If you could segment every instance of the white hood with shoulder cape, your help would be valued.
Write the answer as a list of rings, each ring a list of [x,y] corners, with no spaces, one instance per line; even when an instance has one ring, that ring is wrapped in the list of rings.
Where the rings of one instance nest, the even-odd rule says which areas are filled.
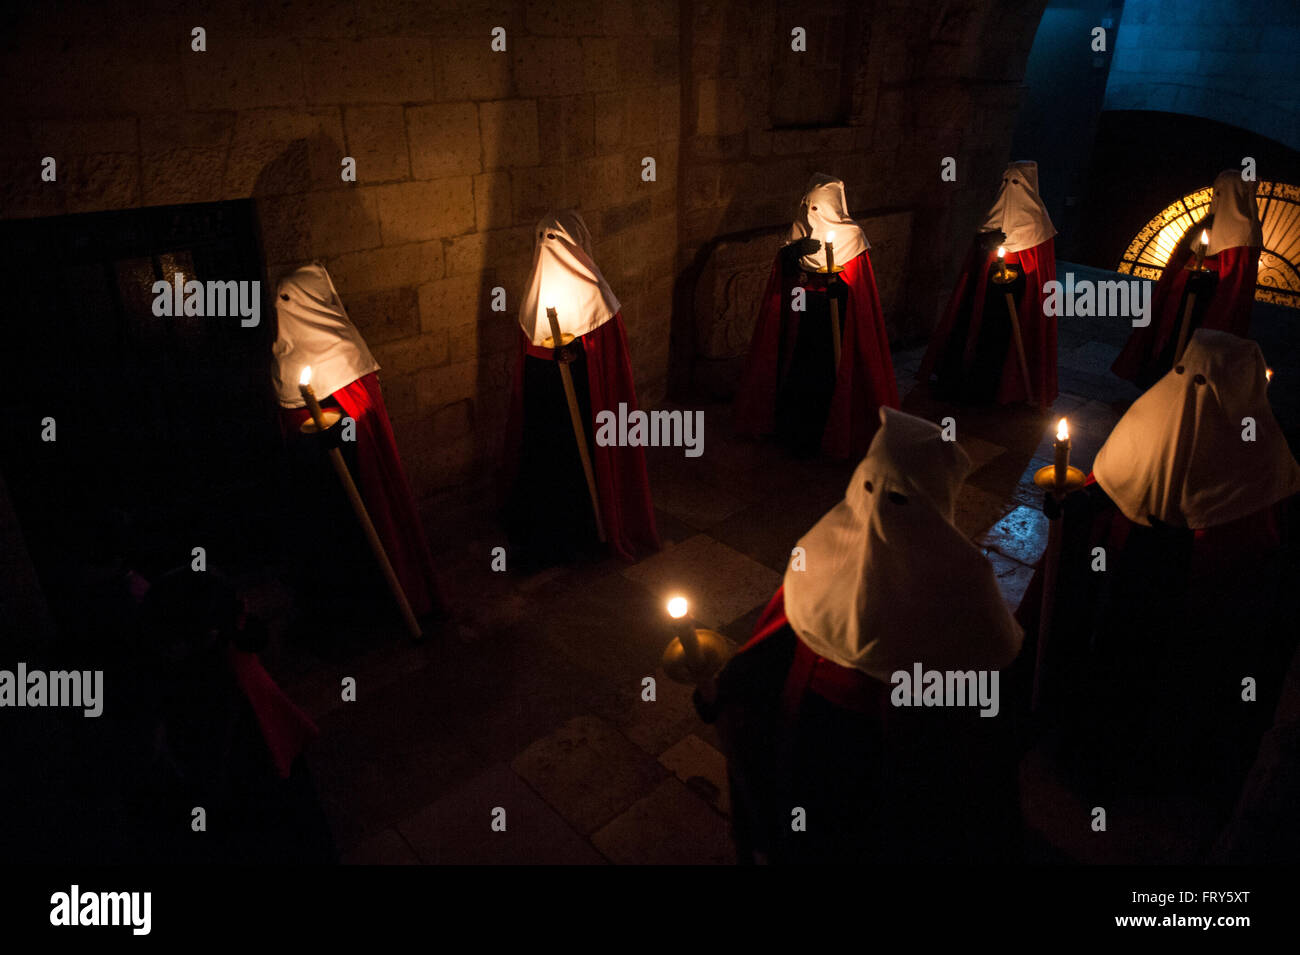
[[[272,348],[277,361],[274,376],[280,404],[287,408],[302,408],[305,404],[299,390],[300,376],[304,365],[312,368],[311,384],[316,395],[322,399],[379,368],[360,333],[350,320],[327,270],[322,265],[313,263],[297,269],[279,281],[275,303],[279,335]]]
[[[820,656],[888,683],[894,671],[911,669],[915,663],[938,670],[999,669],[1010,663],[1018,653],[1024,634],[1002,599],[992,566],[980,551],[953,523],[955,500],[972,463],[963,450],[932,423],[884,406],[880,426],[843,499],[797,542],[803,550],[803,570],[787,569],[784,580],[784,601],[788,622],[803,642]]]
[[[811,178],[785,241],[786,245],[810,236],[823,244],[817,251],[801,257],[800,262],[804,269],[815,271],[826,267],[825,241],[831,234],[835,262],[841,265],[851,260],[870,247],[862,227],[848,214],[845,188],[843,181],[818,172]]]
[[[1038,171],[1036,161],[1019,161],[1009,164],[1003,174],[997,197],[980,228],[980,232],[1001,231],[1006,237],[1002,244],[1008,252],[1017,252],[1032,248],[1056,235],[1056,231],[1038,191]]]
[[[1169,525],[1198,529],[1224,524],[1254,513],[1300,491],[1300,471],[1268,403],[1266,367],[1258,344],[1223,331],[1199,329],[1192,336],[1180,363],[1135,401],[1115,427],[1094,460],[1093,477],[1129,520],[1149,526],[1152,518]],[[1243,440],[1247,417],[1253,419],[1254,440]]]
[[[572,209],[548,215],[537,224],[534,236],[535,248],[532,268],[525,290],[519,314],[520,327],[533,345],[542,345],[552,334],[545,308],[554,305],[561,332],[580,337],[603,325],[620,311],[621,306],[594,260],[590,231],[581,216]]]

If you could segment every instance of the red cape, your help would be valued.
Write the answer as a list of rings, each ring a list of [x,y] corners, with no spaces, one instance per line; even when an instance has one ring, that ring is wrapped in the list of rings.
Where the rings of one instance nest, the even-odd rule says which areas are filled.
[[[1152,294],[1150,325],[1134,329],[1111,369],[1116,375],[1127,380],[1138,382],[1159,377],[1169,369],[1159,367],[1159,358],[1172,339],[1176,341],[1182,319],[1184,293],[1190,272],[1185,267],[1193,261],[1194,251],[1186,248],[1181,255],[1175,255],[1160,277]],[[1203,260],[1204,266],[1218,274],[1217,283],[1198,327],[1227,331],[1240,337],[1248,337],[1259,263],[1259,249],[1235,246]]]
[[[253,710],[279,776],[288,779],[293,763],[305,746],[319,735],[318,728],[284,693],[266,671],[257,655],[231,647],[227,649],[228,660],[235,678]]]
[[[841,358],[822,444],[823,452],[833,458],[864,457],[879,422],[878,409],[883,405],[898,407],[899,401],[886,329],[868,251],[864,251],[844,264],[839,277],[850,290],[843,320]],[[760,308],[748,359],[734,405],[734,426],[739,433],[757,436],[772,434],[775,429],[776,400],[797,340],[800,315],[789,308],[794,282],[786,279],[779,254],[774,262]],[[803,287],[814,292],[825,292],[825,276],[809,272]],[[783,367],[779,357],[782,353],[786,356]]]
[[[604,446],[596,443],[592,463],[606,536],[612,549],[625,560],[634,560],[639,553],[660,549],[643,448]],[[619,403],[625,404],[629,413],[638,407],[623,321],[620,313],[580,338],[585,354],[592,420],[585,424],[595,434],[595,417],[604,409],[618,416]],[[519,338],[519,354],[514,381],[507,433],[505,456],[508,488],[518,460],[523,424],[523,368],[526,355],[554,361],[554,350],[532,346],[521,331]]]
[[[1054,239],[1049,238],[1035,247],[1006,255],[1006,262],[1019,268],[1026,275],[1016,306],[1034,396],[1041,409],[1051,405],[1057,397],[1057,324],[1056,317],[1045,315],[1043,284],[1056,279]],[[969,367],[984,316],[985,297],[988,293],[990,267],[996,262],[996,251],[982,249],[977,236],[972,243],[942,319],[934,332],[917,374],[918,380],[928,380],[947,348],[962,347],[964,362]],[[1009,341],[995,398],[999,405],[1027,400],[1014,342]],[[951,341],[954,329],[963,315],[970,316],[965,342]]]
[[[421,616],[446,606],[409,482],[401,462],[376,373],[370,373],[333,393],[332,397],[343,411],[356,422],[357,482],[367,510],[414,613]],[[295,428],[310,415],[307,409],[282,409],[284,420]]]
[[[1205,767],[1227,778],[1232,760],[1250,760],[1259,733],[1269,724],[1294,647],[1295,575],[1297,497],[1285,500],[1233,522],[1199,530],[1143,526],[1129,521],[1090,476],[1086,489],[1065,499],[1052,623],[1046,646],[1038,646],[1044,571],[1041,559],[1015,615],[1026,631],[1025,651],[1017,662],[1024,697],[1037,671],[1041,704],[1050,722],[1060,721],[1081,757],[1092,767],[1126,765],[1125,772],[1172,776]],[[1257,702],[1244,706],[1240,694],[1244,675],[1257,679]],[[1093,570],[1099,547],[1106,557],[1105,571]]]
[[[782,707],[787,716],[795,716],[806,693],[811,692],[841,707],[858,712],[873,712],[888,704],[888,689],[886,685],[855,669],[844,667],[816,654],[795,633],[795,649],[794,658],[782,692]],[[743,653],[758,646],[790,625],[785,612],[782,584],[762,613],[752,637],[737,653]]]

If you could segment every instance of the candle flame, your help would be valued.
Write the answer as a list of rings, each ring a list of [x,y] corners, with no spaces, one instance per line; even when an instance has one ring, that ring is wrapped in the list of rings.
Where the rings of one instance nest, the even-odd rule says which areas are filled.
[[[1266,383],[1271,381],[1273,374],[1273,370],[1270,368],[1266,368]]]
[[[1006,254],[1006,250],[1004,246],[999,246],[997,250],[997,258],[1000,260],[1004,259]]]
[[[1069,436],[1068,425],[1066,418],[1062,417],[1059,421],[1057,431],[1057,440],[1062,441],[1068,440]]]
[[[833,243],[835,233],[832,231],[828,231],[826,234],[826,241],[828,244]]]
[[[688,610],[688,603],[685,597],[679,596],[675,596],[670,599],[667,604],[667,609],[670,616],[675,619],[680,619],[685,616]]]
[[[303,367],[300,377],[300,385],[303,386],[310,385],[312,376],[312,368],[308,365]]]
[[[1208,230],[1203,229],[1201,236],[1201,244],[1207,246],[1208,246],[1209,242]]]

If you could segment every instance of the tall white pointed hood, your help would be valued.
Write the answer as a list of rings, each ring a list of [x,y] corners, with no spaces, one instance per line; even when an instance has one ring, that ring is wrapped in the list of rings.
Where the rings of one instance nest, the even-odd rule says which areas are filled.
[[[1002,599],[991,564],[953,523],[955,500],[972,463],[956,443],[943,440],[940,428],[927,421],[887,407],[881,409],[881,426],[853,476],[843,501],[830,511],[797,543],[804,551],[805,570],[788,569],[783,582],[787,618],[798,636],[819,655],[888,683],[892,673],[920,663],[927,669],[999,669],[1014,660],[1024,636]]]
[[[1215,217],[1209,232],[1209,243],[1206,254],[1213,256],[1226,249],[1241,247],[1261,248],[1263,243],[1261,226],[1256,198],[1258,182],[1243,180],[1240,171],[1230,169],[1222,172],[1215,178],[1209,212]]]
[[[619,312],[621,306],[594,260],[590,232],[582,217],[575,210],[566,210],[546,216],[537,225],[534,236],[535,248],[532,268],[519,312],[520,326],[533,345],[541,345],[551,335],[545,307],[555,305],[561,332],[579,337],[601,326]]]
[[[1292,456],[1268,402],[1265,362],[1257,344],[1222,331],[1198,329],[1193,335],[1179,364],[1136,400],[1116,426],[1094,460],[1094,477],[1129,520],[1148,526],[1153,518],[1170,525],[1198,529],[1226,523],[1251,514],[1300,491],[1300,468]],[[1247,416],[1254,421],[1254,441],[1243,440]]]
[[[988,212],[979,231],[1002,231],[1007,236],[1003,244],[1008,252],[1017,252],[1032,248],[1057,234],[1038,192],[1038,173],[1036,161],[1018,161],[1010,164],[1004,171],[996,200]]]
[[[818,172],[811,178],[786,238],[785,245],[810,236],[823,244],[816,252],[800,257],[802,267],[809,270],[825,269],[826,265],[825,244],[829,235],[833,235],[834,260],[838,265],[848,262],[870,246],[860,225],[848,214],[845,188],[843,181]]]
[[[309,264],[298,269],[279,280],[275,302],[279,334],[273,348],[277,363],[273,373],[280,403],[283,407],[298,408],[305,406],[297,385],[304,365],[312,367],[312,387],[317,396],[322,399],[380,367],[370,352],[360,333],[350,320],[327,270],[320,264]]]

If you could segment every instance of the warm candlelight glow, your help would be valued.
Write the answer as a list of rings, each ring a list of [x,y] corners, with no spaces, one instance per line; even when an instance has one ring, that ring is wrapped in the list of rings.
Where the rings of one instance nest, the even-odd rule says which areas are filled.
[[[1273,370],[1266,367],[1266,383],[1271,381],[1273,374]]]
[[[997,250],[997,258],[1000,260],[1005,260],[1006,250],[1004,246],[999,246]]]
[[[312,372],[310,365],[303,367],[300,377],[300,386],[306,386],[311,384]]]
[[[1208,230],[1203,230],[1201,236],[1201,244],[1208,247],[1209,241]]]
[[[828,231],[826,235],[826,243],[833,243],[834,239],[834,235],[835,235],[833,231]]]
[[[667,608],[669,615],[675,619],[679,619],[685,616],[688,610],[688,603],[685,597],[679,596],[675,596],[668,601]]]
[[[1068,425],[1066,418],[1062,417],[1059,422],[1056,436],[1058,441],[1063,441],[1068,440],[1069,436]]]

